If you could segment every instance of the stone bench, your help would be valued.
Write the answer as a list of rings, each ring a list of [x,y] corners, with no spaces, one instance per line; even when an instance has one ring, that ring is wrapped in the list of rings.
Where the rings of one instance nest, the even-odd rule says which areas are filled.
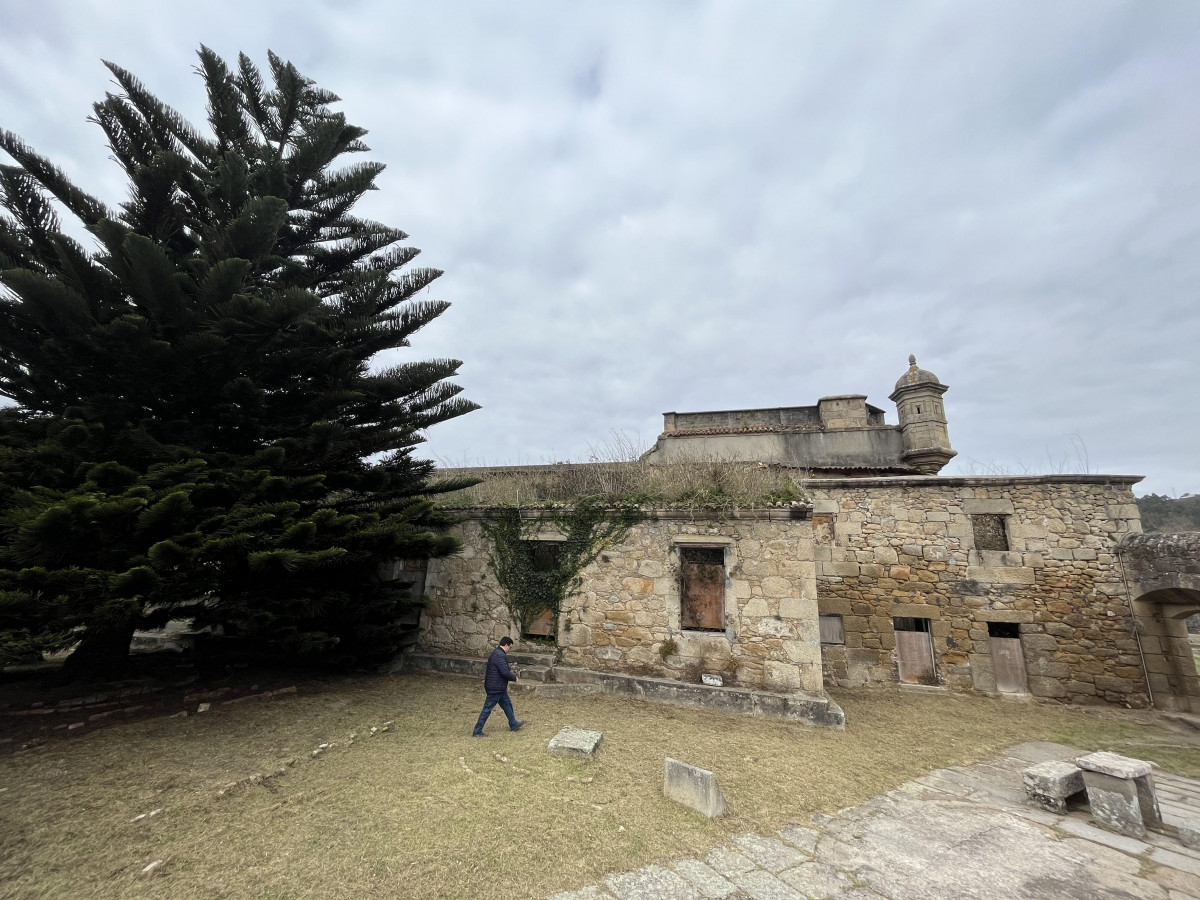
[[[1161,832],[1164,827],[1154,788],[1151,763],[1108,752],[1097,752],[1075,760],[1082,772],[1093,820],[1102,827],[1127,836],[1141,838],[1145,836],[1147,827]]]
[[[1061,815],[1065,814],[1068,799],[1083,792],[1085,788],[1083,772],[1075,763],[1055,760],[1038,764],[1024,770],[1023,778],[1026,795],[1030,801],[1053,813]]]

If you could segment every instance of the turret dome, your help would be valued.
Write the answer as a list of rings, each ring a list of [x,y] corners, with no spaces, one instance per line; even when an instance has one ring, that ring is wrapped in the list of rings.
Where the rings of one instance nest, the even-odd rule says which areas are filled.
[[[940,384],[939,379],[932,373],[917,366],[915,355],[909,355],[909,368],[896,383],[895,391],[899,391],[905,388],[912,387],[922,384]]]

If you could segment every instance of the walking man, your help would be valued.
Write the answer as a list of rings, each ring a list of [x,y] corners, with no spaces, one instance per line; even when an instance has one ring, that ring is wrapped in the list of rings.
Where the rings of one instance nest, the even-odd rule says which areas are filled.
[[[486,694],[484,705],[473,732],[473,737],[485,737],[483,729],[494,707],[498,704],[506,715],[511,731],[517,731],[526,723],[516,720],[508,691],[508,682],[518,680],[517,675],[513,673],[507,659],[507,651],[513,644],[513,640],[506,636],[501,639],[497,648],[492,651],[487,664],[484,683]]]

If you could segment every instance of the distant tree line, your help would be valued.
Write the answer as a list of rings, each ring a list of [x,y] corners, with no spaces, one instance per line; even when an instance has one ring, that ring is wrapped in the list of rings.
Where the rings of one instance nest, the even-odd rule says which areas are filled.
[[[1200,531],[1200,495],[1184,494],[1176,498],[1163,495],[1151,494],[1136,499],[1142,521],[1143,530],[1148,533],[1163,532]]]

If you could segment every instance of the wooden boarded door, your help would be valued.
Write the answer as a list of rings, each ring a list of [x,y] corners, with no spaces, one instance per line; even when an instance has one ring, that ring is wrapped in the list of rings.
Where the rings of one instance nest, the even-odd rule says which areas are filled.
[[[539,540],[526,542],[529,550],[531,567],[536,576],[551,577],[559,564],[562,547],[560,541]],[[526,627],[525,636],[555,639],[555,619],[552,609],[545,609]]]
[[[1028,682],[1023,650],[1019,635],[1019,627],[1014,623],[988,623],[988,628],[994,675],[998,691],[1009,693],[1028,693]]]
[[[724,631],[724,599],[726,578],[723,548],[705,548],[683,547],[680,551],[681,575],[681,628],[691,630]]]
[[[920,618],[896,617],[894,621],[898,675],[900,681],[906,683],[933,683],[935,672],[929,619]]]

